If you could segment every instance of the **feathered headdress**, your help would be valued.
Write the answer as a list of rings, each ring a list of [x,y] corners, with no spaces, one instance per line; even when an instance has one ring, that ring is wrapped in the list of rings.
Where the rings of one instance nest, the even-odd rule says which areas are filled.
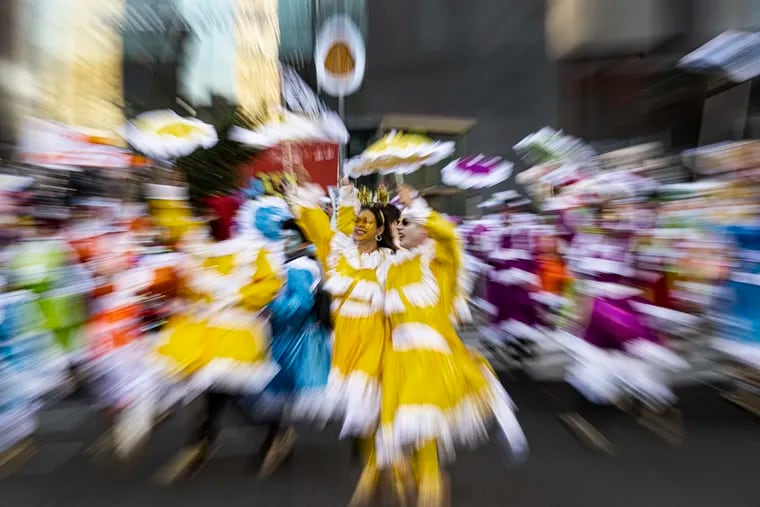
[[[390,194],[384,186],[380,186],[376,192],[372,192],[369,188],[365,187],[359,188],[358,197],[359,202],[363,207],[380,206],[386,206],[390,201]]]
[[[287,205],[282,199],[272,196],[263,196],[255,200],[248,200],[239,210],[236,216],[236,223],[237,235],[253,239],[261,239],[271,242],[281,239],[281,228],[283,223],[292,217]]]

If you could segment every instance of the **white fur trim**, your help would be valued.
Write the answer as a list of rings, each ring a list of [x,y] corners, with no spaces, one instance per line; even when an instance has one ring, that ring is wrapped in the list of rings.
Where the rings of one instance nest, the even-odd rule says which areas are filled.
[[[357,215],[360,211],[361,205],[358,199],[358,191],[355,187],[351,186],[344,186],[340,187],[338,197],[338,206],[352,207]]]
[[[378,283],[366,280],[359,280],[356,284],[348,296],[352,299],[368,302],[374,307],[377,308],[380,301],[382,301],[383,296],[381,287]]]
[[[403,302],[399,293],[396,289],[391,289],[386,292],[385,298],[385,314],[391,315],[397,313],[402,313],[406,310]]]
[[[345,296],[353,281],[353,279],[349,277],[336,274],[330,274],[328,277],[323,286],[324,290],[335,297]]]
[[[605,351],[565,332],[555,333],[555,339],[571,353],[575,363],[568,367],[565,380],[592,402],[598,404],[612,404],[626,396],[631,396],[651,406],[671,405],[676,399],[669,385],[664,368],[618,351]]]
[[[305,208],[320,209],[320,199],[326,195],[323,189],[317,185],[313,184],[307,184],[295,188],[290,194],[285,197],[293,213],[296,217],[300,217],[300,208]]]
[[[244,394],[255,393],[264,389],[279,371],[279,366],[271,361],[261,361],[253,363],[244,363],[224,358],[216,358],[194,374],[188,382],[188,390],[190,399],[212,388],[234,393]]]
[[[427,222],[432,212],[431,208],[423,198],[417,198],[412,201],[411,205],[402,211],[401,216],[415,223],[423,225]]]
[[[206,322],[208,327],[234,330],[251,331],[264,324],[261,321],[258,313],[248,311],[242,308],[233,306],[237,301],[237,297],[236,299],[216,305],[212,304],[210,309],[209,316]]]
[[[300,270],[309,272],[312,276],[313,282],[312,281],[311,291],[314,292],[317,288],[322,278],[321,270],[319,264],[311,258],[304,256],[302,256],[287,262],[286,266],[288,270]]]
[[[427,325],[419,323],[404,323],[396,326],[392,332],[392,337],[393,349],[397,351],[424,350],[432,350],[444,353],[451,353],[450,348],[444,337],[434,329]]]
[[[374,316],[381,311],[381,308],[375,308],[368,303],[352,300],[348,300],[343,303],[339,301],[333,301],[331,304],[332,311],[335,312],[340,308],[339,315],[344,317],[357,318],[361,318]]]
[[[284,199],[273,196],[260,196],[255,199],[248,199],[238,210],[235,216],[234,221],[237,236],[245,239],[249,241],[257,241],[263,244],[269,244],[273,242],[270,239],[265,237],[254,225],[257,211],[262,208],[273,208],[278,209],[290,215],[291,211],[287,203]]]
[[[491,280],[504,285],[515,285],[530,284],[537,285],[541,282],[538,276],[529,272],[514,268],[506,270],[498,270],[491,273]]]
[[[378,464],[383,467],[393,463],[402,456],[405,449],[411,447],[418,447],[432,440],[436,440],[443,459],[453,460],[456,446],[471,448],[488,439],[488,427],[491,420],[495,420],[516,459],[522,459],[527,455],[528,447],[527,440],[514,413],[515,408],[513,402],[499,382],[489,370],[483,368],[482,373],[488,382],[488,386],[484,392],[472,395],[462,400],[453,408],[446,410],[434,405],[407,405],[399,407],[396,412],[393,423],[383,425],[376,438],[378,459]]]
[[[352,238],[337,231],[333,236],[331,243],[330,254],[327,260],[328,266],[331,270],[335,269],[341,257],[345,258],[348,264],[355,270],[366,269],[376,270],[386,258],[390,257],[390,253],[384,249],[379,249],[369,253],[360,253]]]
[[[604,259],[594,258],[584,258],[578,263],[577,268],[581,272],[593,274],[617,274],[622,276],[631,277],[635,274],[634,270],[628,263]]]
[[[473,260],[465,251],[464,244],[461,238],[459,231],[455,229],[454,236],[455,247],[459,250],[460,263],[457,268],[457,287],[453,302],[452,314],[449,319],[456,325],[463,324],[472,322],[473,318],[468,302],[470,296],[475,287],[477,271],[473,267]]]
[[[213,244],[203,245],[193,250],[182,265],[182,269],[189,288],[196,293],[213,296],[215,300],[222,301],[226,304],[238,298],[241,289],[251,281],[256,271],[256,260],[262,250],[261,243],[243,238],[236,238]],[[214,269],[203,266],[205,260],[222,256],[235,255],[234,266],[231,272],[227,274],[223,274]],[[269,250],[264,250],[271,268],[276,273],[281,272],[281,263]]]
[[[333,369],[329,375],[325,391],[325,398],[324,409],[331,418],[342,418],[343,422],[340,434],[341,438],[352,436],[367,436],[372,434],[379,420],[380,408],[380,386],[377,380],[360,371],[354,371],[345,377],[338,370]]]
[[[145,184],[145,190],[147,199],[151,200],[166,201],[188,201],[188,187],[186,186],[151,184]]]
[[[431,268],[432,260],[435,254],[435,241],[427,240],[418,248],[397,253],[388,260],[392,265],[397,266],[415,259],[420,259],[419,267],[422,279],[418,282],[406,285],[397,290],[391,290],[385,295],[392,300],[385,303],[385,310],[387,314],[403,313],[405,306],[400,296],[401,292],[410,305],[420,308],[427,308],[437,305],[440,300],[440,289]]]
[[[607,297],[615,299],[623,299],[640,295],[642,291],[640,289],[621,284],[605,282],[589,281],[584,281],[579,288],[579,292],[596,297]]]
[[[295,422],[304,422],[321,424],[325,424],[329,421],[330,415],[325,411],[326,399],[326,387],[316,387],[298,391],[292,399],[288,415],[288,419]]]
[[[489,259],[496,260],[506,261],[507,260],[529,260],[533,258],[533,257],[529,251],[521,249],[509,248],[511,249],[500,249],[495,251],[489,255]]]
[[[424,308],[433,306],[437,304],[439,300],[439,290],[434,278],[432,278],[432,273],[429,278],[424,272],[425,270],[423,267],[423,281],[421,282],[405,286],[402,290],[407,300],[410,304],[419,308]]]
[[[381,309],[384,297],[382,289],[378,283],[366,280],[361,280],[356,283],[348,294],[348,291],[353,283],[352,279],[348,277],[337,275],[332,275],[324,285],[326,291],[336,298],[348,298],[347,304],[350,302],[367,303],[373,311]]]
[[[453,306],[454,304],[452,319],[456,324],[464,324],[471,323],[473,320],[472,312],[469,305],[468,298],[461,294],[454,298]]]
[[[689,368],[689,363],[676,354],[671,350],[650,341],[638,339],[625,344],[626,351],[633,356],[643,360],[651,365],[674,372],[683,371]]]

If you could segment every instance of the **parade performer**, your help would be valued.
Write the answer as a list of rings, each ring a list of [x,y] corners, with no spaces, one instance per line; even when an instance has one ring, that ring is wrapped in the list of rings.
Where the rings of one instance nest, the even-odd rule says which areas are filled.
[[[92,279],[78,262],[74,251],[59,233],[57,227],[53,227],[46,220],[39,220],[34,228],[27,229],[25,238],[7,249],[9,283],[13,288],[29,290],[39,295],[38,304],[48,329],[55,335],[57,345],[69,358],[74,365],[83,347],[82,330],[87,318],[87,300],[92,287]]]
[[[330,344],[331,324],[328,295],[321,289],[321,269],[312,254],[313,250],[293,220],[289,220],[282,225],[281,240],[284,244],[286,282],[283,288],[267,309],[271,328],[271,356],[281,369],[261,396],[256,396],[252,408],[255,417],[268,416],[269,431],[264,446],[264,458],[260,472],[261,476],[271,475],[292,450],[295,434],[293,428],[285,426],[288,422],[310,422],[319,417],[330,367]]]
[[[405,249],[389,259],[386,280],[385,310],[389,320],[392,345],[385,354],[382,381],[381,424],[377,439],[379,462],[383,465],[396,465],[409,451],[413,452],[418,484],[418,505],[442,505],[446,494],[439,468],[439,451],[445,458],[452,458],[456,445],[471,445],[487,437],[487,424],[495,418],[506,436],[514,453],[521,456],[527,451],[526,439],[514,415],[514,405],[485,361],[469,351],[457,335],[454,324],[469,319],[466,295],[470,284],[463,265],[463,251],[453,224],[430,208],[407,187],[400,189],[401,203],[405,206],[399,227],[399,237]]]
[[[254,200],[248,200],[238,212],[237,222],[241,229],[234,238],[216,243],[206,240],[185,238],[183,248],[188,255],[181,269],[180,292],[188,302],[186,309],[170,320],[162,334],[164,338],[157,351],[171,366],[173,373],[188,379],[188,388],[191,394],[206,393],[206,410],[189,446],[159,475],[162,482],[171,482],[206,457],[220,430],[220,418],[230,396],[236,397],[261,391],[272,379],[279,369],[268,356],[268,333],[261,312],[274,298],[283,286],[280,261],[264,242],[249,234],[259,212],[267,215],[267,221],[286,218],[286,210],[264,212]]]
[[[331,369],[326,390],[326,407],[342,421],[341,437],[361,437],[366,464],[356,492],[374,490],[378,477],[374,444],[374,436],[380,414],[380,379],[383,357],[388,341],[386,319],[384,314],[382,268],[394,250],[390,224],[383,211],[388,196],[381,194],[377,200],[369,191],[358,192],[351,187],[342,187],[337,217],[337,230],[331,230],[329,219],[319,206],[322,190],[314,186],[300,186],[290,191],[289,198],[296,221],[311,243],[315,245],[318,258],[326,273],[325,289],[332,297],[334,335]]]
[[[66,370],[67,362],[54,343],[54,337],[45,327],[45,317],[40,313],[36,295],[28,291],[15,291],[0,294],[0,455],[26,438],[30,438],[37,429],[39,412],[42,407],[42,399],[66,383],[67,379]]]
[[[666,347],[662,339],[643,318],[639,310],[640,305],[647,302],[636,285],[634,257],[631,247],[631,227],[620,212],[619,200],[606,198],[597,217],[575,235],[568,253],[568,264],[576,279],[575,288],[577,329],[583,329],[582,340],[571,339],[570,335],[561,333],[557,335],[574,358],[573,364],[568,368],[566,380],[593,403],[602,404],[614,403],[631,393],[648,403],[668,406],[676,400],[664,372],[680,370],[687,365]]]

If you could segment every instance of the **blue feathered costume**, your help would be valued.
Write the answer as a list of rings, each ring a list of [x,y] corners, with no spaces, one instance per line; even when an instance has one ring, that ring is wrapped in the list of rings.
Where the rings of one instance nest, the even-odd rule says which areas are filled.
[[[270,325],[270,357],[281,369],[263,392],[246,397],[245,404],[253,417],[266,423],[270,428],[264,446],[265,454],[261,469],[263,475],[271,474],[292,450],[295,434],[288,424],[292,422],[313,422],[322,411],[323,395],[330,367],[330,338],[331,334],[329,297],[321,289],[321,273],[319,265],[313,257],[313,246],[308,244],[285,208],[275,204],[273,197],[258,197],[259,205],[249,223],[252,227],[252,233],[256,233],[270,241],[272,251],[277,252],[282,262],[284,284],[278,295],[266,308]]]

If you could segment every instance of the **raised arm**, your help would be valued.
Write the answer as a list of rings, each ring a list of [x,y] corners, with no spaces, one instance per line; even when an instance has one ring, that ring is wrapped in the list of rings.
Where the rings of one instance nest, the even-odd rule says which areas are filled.
[[[249,283],[242,287],[240,291],[241,304],[248,309],[254,311],[259,311],[267,305],[271,303],[282,287],[284,282],[278,266],[275,266],[268,253],[265,249],[261,249],[258,253],[255,263],[255,271]]]
[[[298,187],[290,191],[288,199],[292,212],[298,225],[304,233],[307,240],[315,246],[320,261],[324,266],[330,251],[330,244],[334,234],[329,218],[319,205],[319,199],[322,193],[320,188],[312,185]]]
[[[461,262],[461,243],[457,234],[455,225],[439,213],[430,208],[426,201],[420,197],[414,197],[405,210],[403,214],[416,223],[423,225],[427,231],[428,236],[436,242],[443,255],[449,260]]]
[[[403,214],[408,218],[422,225],[426,228],[428,235],[436,244],[436,257],[438,265],[447,272],[442,274],[441,281],[448,285],[447,289],[451,295],[451,316],[458,322],[467,322],[472,318],[467,303],[467,298],[473,286],[473,281],[465,265],[465,256],[462,241],[457,233],[455,225],[441,214],[432,210],[424,199],[410,193],[409,189],[404,189],[400,194],[402,204],[406,203],[407,207]]]
[[[347,184],[342,186],[339,191],[339,197],[337,211],[337,218],[336,223],[338,231],[348,236],[352,235],[357,213],[359,207],[358,192],[353,185]]]

